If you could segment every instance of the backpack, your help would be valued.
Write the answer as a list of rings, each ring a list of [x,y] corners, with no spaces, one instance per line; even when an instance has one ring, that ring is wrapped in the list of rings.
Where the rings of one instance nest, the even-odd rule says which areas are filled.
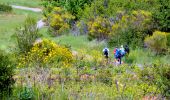
[[[105,47],[104,51],[104,55],[108,55],[108,51]]]
[[[125,54],[126,53],[124,49],[120,50],[121,52],[121,56],[123,57]]]
[[[125,49],[125,53],[129,54],[130,51],[128,46],[126,44]]]
[[[120,58],[121,56],[121,50],[117,49],[115,51],[115,58]]]

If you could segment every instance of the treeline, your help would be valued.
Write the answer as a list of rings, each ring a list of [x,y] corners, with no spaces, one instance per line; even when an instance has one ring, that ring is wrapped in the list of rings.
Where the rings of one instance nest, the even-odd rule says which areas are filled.
[[[87,34],[90,41],[94,39],[100,40],[107,40],[110,46],[115,46],[123,44],[131,45],[129,46],[134,47],[141,47],[145,46],[149,47],[158,53],[165,51],[169,45],[168,43],[169,39],[170,25],[170,0],[43,0],[44,11],[43,15],[47,18],[50,27],[51,33],[56,33],[61,35],[68,32],[65,31],[65,26],[68,30],[68,28],[72,28],[77,27],[79,34]],[[156,36],[154,40],[153,39],[154,44],[148,43],[147,38],[152,38],[155,31],[160,31],[159,35],[155,34]],[[156,45],[156,41],[167,45],[159,47],[160,51],[154,50],[157,48],[152,45]],[[63,10],[58,10],[56,11],[56,6]],[[161,39],[157,38],[161,36],[160,35],[164,38]],[[65,14],[69,14],[68,13],[75,17]],[[166,32],[165,34],[161,32]]]

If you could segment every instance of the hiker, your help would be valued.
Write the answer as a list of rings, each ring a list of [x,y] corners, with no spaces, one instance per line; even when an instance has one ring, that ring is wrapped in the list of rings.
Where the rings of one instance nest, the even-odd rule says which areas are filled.
[[[110,58],[109,57],[109,50],[106,46],[103,50],[103,53],[106,59]]]
[[[122,44],[120,48],[115,47],[117,48],[114,49],[114,53],[115,61],[118,61],[120,65],[121,63],[122,65],[122,57],[124,57],[126,53],[124,48]]]
[[[124,48],[122,44],[120,48],[121,53],[121,57],[125,56],[125,52],[126,53]]]
[[[119,48],[115,48],[114,51],[114,55],[116,63],[118,60],[119,64],[121,64],[121,56],[122,58],[121,54],[121,50]]]
[[[126,45],[124,46],[125,52],[127,55],[130,53],[130,49],[129,49],[128,45]]]

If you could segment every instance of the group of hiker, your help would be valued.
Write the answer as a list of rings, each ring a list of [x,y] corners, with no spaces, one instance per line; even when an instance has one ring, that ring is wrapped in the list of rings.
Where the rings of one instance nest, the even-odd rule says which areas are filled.
[[[122,64],[122,58],[126,55],[128,55],[130,51],[128,46],[126,44],[125,46],[121,45],[120,48],[116,47],[113,51],[114,56],[116,64],[117,63]],[[109,57],[109,50],[106,46],[103,50],[103,53],[106,59],[110,58]]]

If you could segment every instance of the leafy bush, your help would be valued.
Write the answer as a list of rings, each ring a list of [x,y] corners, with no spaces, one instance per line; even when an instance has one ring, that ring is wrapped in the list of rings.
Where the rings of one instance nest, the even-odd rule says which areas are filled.
[[[141,80],[150,84],[155,84],[157,86],[157,90],[159,90],[163,97],[165,97],[169,98],[170,96],[170,89],[169,91],[170,87],[170,82],[169,75],[170,77],[169,71],[170,73],[170,69],[169,65],[162,65],[157,63],[152,66],[144,66],[143,70],[139,71],[139,74],[138,72],[140,79],[141,77]]]
[[[170,33],[167,33],[167,37],[166,35],[167,39],[167,46],[169,46],[170,48]]]
[[[158,2],[158,6],[154,8],[156,8],[158,9],[153,11],[154,15],[153,13],[154,16],[153,17],[155,21],[155,25],[156,23],[158,25],[157,29],[158,29],[165,32],[170,32],[170,20],[169,22],[170,14],[169,16],[170,10],[170,1],[164,0],[157,0]]]
[[[114,24],[113,23],[112,30],[112,36],[110,40],[109,39],[109,44],[112,45],[118,44],[116,45],[127,44],[133,46],[131,47],[142,46],[145,35],[146,37],[147,31],[151,29],[151,25],[152,16],[150,12],[145,11],[141,10],[136,10],[138,11],[133,11],[129,14],[127,14],[124,12],[118,12],[118,14],[117,16],[119,20]]]
[[[51,11],[49,10],[53,7],[57,7],[55,6],[63,8],[70,13],[76,17],[76,19],[80,18],[80,14],[78,13],[82,12],[85,7],[85,5],[90,5],[93,0],[49,0],[51,1],[47,0],[41,0],[43,1],[42,5],[45,7],[45,11],[48,12],[44,15],[48,15],[46,14]]]
[[[0,12],[11,12],[12,11],[12,7],[6,4],[0,4]]]
[[[19,95],[19,99],[22,100],[32,100],[34,95],[33,94],[32,88],[28,87],[24,87],[24,88]]]
[[[1,51],[0,52],[0,100],[3,95],[7,95],[7,94],[9,95],[10,94],[12,89],[12,85],[14,84],[14,81],[12,77],[14,73],[13,70],[14,67],[12,62],[8,56],[3,53],[5,52]]]
[[[88,23],[88,29],[89,31],[88,36],[89,40],[91,40],[95,38],[98,40],[108,39],[111,32],[111,25],[108,19],[104,18],[98,16],[97,18],[93,19],[91,19]]]
[[[48,17],[50,26],[50,31],[51,31],[53,35],[58,36],[58,35],[62,35],[62,33],[68,31],[68,30],[70,27],[70,21],[75,18],[75,17],[67,12],[63,9],[59,7],[55,7],[51,13]]]
[[[21,66],[28,67],[63,67],[61,66],[65,67],[69,67],[73,60],[72,52],[67,48],[59,45],[53,42],[46,39],[44,39],[44,40],[36,42],[35,42],[33,46],[27,54],[22,56],[20,60],[21,62],[19,63],[19,67],[23,67]]]
[[[27,17],[23,26],[23,27],[18,28],[16,33],[16,37],[19,50],[20,53],[25,53],[27,52],[32,48],[33,44],[35,41],[39,36],[39,35],[37,27],[36,21],[35,19],[31,17]]]
[[[162,53],[166,48],[167,46],[167,42],[166,33],[165,32],[155,31],[152,36],[147,37],[145,38],[145,42],[146,46],[153,50],[154,51],[158,54]]]
[[[97,80],[98,81],[107,85],[111,86],[112,84],[112,80],[111,75],[112,75],[110,71],[111,70],[102,70],[104,69],[100,70],[96,76]]]

